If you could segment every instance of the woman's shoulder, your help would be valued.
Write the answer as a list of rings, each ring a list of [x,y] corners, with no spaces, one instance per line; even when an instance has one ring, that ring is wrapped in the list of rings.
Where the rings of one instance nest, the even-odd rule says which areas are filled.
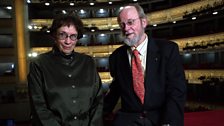
[[[84,53],[73,52],[75,53],[75,58],[79,59],[80,60],[84,60],[89,62],[93,62],[94,61],[93,57]]]

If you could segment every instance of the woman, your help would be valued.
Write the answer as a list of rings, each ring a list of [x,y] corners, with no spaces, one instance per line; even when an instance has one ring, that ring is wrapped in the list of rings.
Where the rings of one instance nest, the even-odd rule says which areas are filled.
[[[35,60],[30,63],[30,71],[28,75],[28,83],[31,106],[32,118],[32,125],[37,126],[102,126],[102,111],[103,97],[102,93],[101,82],[93,59],[89,56],[75,52],[74,49],[76,44],[78,40],[82,37],[83,25],[82,21],[78,17],[71,15],[61,15],[54,19],[51,28],[51,34],[55,41],[55,44],[50,52],[45,53],[38,56]]]

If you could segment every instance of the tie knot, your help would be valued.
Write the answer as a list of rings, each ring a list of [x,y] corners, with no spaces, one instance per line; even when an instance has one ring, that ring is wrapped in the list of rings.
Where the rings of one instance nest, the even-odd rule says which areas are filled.
[[[139,55],[139,51],[136,49],[134,49],[133,52],[134,55],[137,56]]]

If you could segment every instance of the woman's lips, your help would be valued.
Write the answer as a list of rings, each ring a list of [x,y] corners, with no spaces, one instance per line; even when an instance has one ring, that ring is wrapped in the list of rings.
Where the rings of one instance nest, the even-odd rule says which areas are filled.
[[[70,49],[72,47],[68,46],[70,47],[63,46],[64,49]]]

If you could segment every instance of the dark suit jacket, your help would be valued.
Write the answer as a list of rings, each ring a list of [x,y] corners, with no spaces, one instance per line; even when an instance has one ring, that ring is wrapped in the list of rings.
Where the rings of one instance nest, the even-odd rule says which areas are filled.
[[[127,53],[127,49],[131,48],[126,45],[120,47],[113,52],[109,58],[111,76],[114,78],[110,86],[110,90],[105,97],[104,102],[104,113],[108,113],[113,110],[119,98],[121,98],[121,108],[114,120],[115,126],[121,126],[126,125],[135,126],[137,122],[141,123],[144,121],[145,122],[149,121],[153,125],[159,126],[159,125],[168,123],[172,126],[184,126],[184,107],[186,91],[185,77],[184,72],[182,65],[178,47],[176,43],[170,41],[162,40],[149,39],[148,43],[147,52],[147,58],[145,76],[145,98],[144,105],[142,105],[139,99],[134,92],[132,84],[132,79],[131,68],[129,62]],[[149,126],[148,124],[145,125]]]

